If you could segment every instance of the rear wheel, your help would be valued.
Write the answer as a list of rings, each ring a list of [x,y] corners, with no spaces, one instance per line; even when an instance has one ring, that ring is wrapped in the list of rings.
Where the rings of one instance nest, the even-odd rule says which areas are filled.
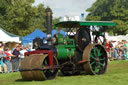
[[[92,75],[98,74],[102,74],[106,72],[108,62],[106,61],[108,61],[107,56],[107,54],[103,46],[102,48],[102,45],[96,44],[95,44],[90,44],[84,49],[83,56],[83,60],[89,61],[87,63],[83,65],[83,66],[85,70],[88,74],[94,74]]]

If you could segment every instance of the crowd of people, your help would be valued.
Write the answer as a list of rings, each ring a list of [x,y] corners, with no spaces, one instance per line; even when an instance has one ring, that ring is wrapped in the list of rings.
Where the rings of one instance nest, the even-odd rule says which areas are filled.
[[[24,57],[24,53],[31,50],[30,49],[29,47],[24,47],[20,44],[17,43],[15,46],[16,47],[11,50],[7,47],[4,47],[4,46],[3,42],[0,42],[0,73],[5,73],[14,72],[18,72],[19,70],[19,65],[21,61]]]
[[[106,49],[108,56],[109,60],[113,59],[116,60],[124,60],[128,59],[128,42],[126,40],[118,41],[111,41],[113,40],[109,41],[107,39],[106,44]]]

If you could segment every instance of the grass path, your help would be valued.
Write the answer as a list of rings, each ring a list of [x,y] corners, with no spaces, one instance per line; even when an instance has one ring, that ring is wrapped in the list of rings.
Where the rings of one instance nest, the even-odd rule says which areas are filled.
[[[56,77],[56,79],[44,81],[20,81],[21,79],[20,73],[19,72],[17,73],[4,74],[0,74],[0,85],[128,85],[128,61],[111,61],[113,62],[109,62],[108,71],[108,72],[102,75],[93,76],[89,75],[85,75],[73,76],[64,77],[60,76]]]

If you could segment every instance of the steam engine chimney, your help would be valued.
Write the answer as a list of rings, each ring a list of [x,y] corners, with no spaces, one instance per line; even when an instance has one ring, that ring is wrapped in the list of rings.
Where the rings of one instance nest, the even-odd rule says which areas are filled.
[[[47,37],[51,37],[52,27],[52,14],[53,14],[51,9],[50,8],[46,8],[46,12],[45,10],[46,14],[46,23],[47,33]]]
[[[51,9],[50,8],[46,8],[46,12],[45,10],[46,14],[46,23],[47,35],[47,41],[48,45],[52,45],[51,39],[52,37],[52,14],[53,14]]]

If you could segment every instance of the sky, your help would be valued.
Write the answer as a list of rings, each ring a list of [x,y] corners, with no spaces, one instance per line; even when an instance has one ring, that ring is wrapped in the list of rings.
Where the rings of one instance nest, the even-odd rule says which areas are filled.
[[[46,6],[48,6],[52,8],[53,14],[54,17],[58,17],[71,16],[80,16],[82,12],[83,13],[85,14],[85,18],[86,17],[88,13],[85,11],[87,8],[91,7],[91,5],[97,0],[35,0],[35,1],[34,5],[38,5],[38,4],[42,3]]]

